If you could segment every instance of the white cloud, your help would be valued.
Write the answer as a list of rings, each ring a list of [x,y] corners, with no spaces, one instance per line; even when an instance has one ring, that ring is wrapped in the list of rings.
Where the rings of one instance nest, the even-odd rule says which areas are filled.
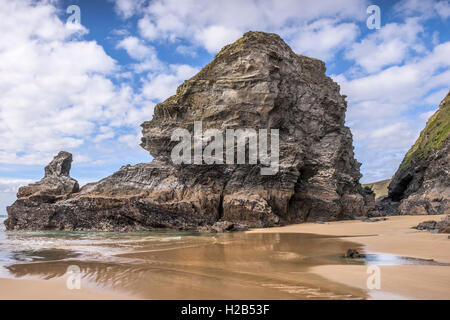
[[[119,41],[115,48],[125,49],[128,55],[132,58],[136,60],[140,61],[140,63],[134,65],[134,71],[137,73],[148,71],[154,71],[159,70],[163,68],[163,63],[158,59],[156,51],[154,47],[147,45],[140,39],[136,37],[130,36]]]
[[[243,35],[241,33],[238,29],[217,25],[213,25],[203,29],[196,35],[197,41],[211,53],[217,52],[225,45],[233,42]]]
[[[437,110],[436,108],[435,110],[433,110],[426,112],[420,114],[419,117],[426,122]]]
[[[439,44],[440,42],[439,37],[439,33],[438,31],[434,31],[432,35],[432,44],[435,46]]]
[[[406,149],[410,147],[416,137],[417,126],[410,123],[404,115],[412,107],[408,104],[390,103],[388,102],[382,103],[376,100],[366,100],[355,103],[350,103],[347,113],[347,123],[352,129],[354,137],[354,141],[359,151],[364,150],[364,153],[376,153],[385,151],[387,149]]]
[[[408,19],[403,23],[391,23],[384,26],[379,30],[373,32],[359,42],[353,44],[347,52],[346,57],[354,60],[368,72],[372,73],[380,70],[384,67],[389,65],[402,63],[408,56],[409,50],[423,51],[424,47],[419,44],[418,38],[419,34],[423,32],[423,28],[417,19]]]
[[[190,78],[196,74],[199,70],[190,66],[186,65],[171,65],[166,73],[162,73],[155,75],[149,75],[149,79],[144,81],[143,89],[142,92],[145,97],[152,100],[159,100],[161,101],[168,98],[176,93],[176,88],[185,80]]]
[[[356,32],[354,23],[344,23],[343,20],[348,19],[364,20],[366,16],[367,0],[319,0],[315,1],[299,0],[250,0],[246,1],[234,0],[186,0],[182,1],[172,0],[157,0],[151,2],[141,10],[143,14],[139,17],[138,28],[141,36],[149,40],[166,40],[172,42],[182,39],[188,41],[192,44],[206,48],[209,52],[214,53],[226,44],[231,42],[247,31],[251,30],[276,32],[286,36],[288,41],[297,42],[299,47],[305,52],[318,53],[322,57],[329,57],[354,37]],[[323,38],[316,49],[313,45],[312,38],[319,33]],[[301,36],[307,29],[308,35]],[[331,18],[334,22],[326,22]]]
[[[93,138],[93,141],[97,143],[101,142],[104,140],[110,139],[114,137],[115,136],[114,131],[111,127],[105,126],[101,126],[98,130],[98,131],[97,135]]]
[[[134,93],[131,87],[123,83],[119,86],[115,85],[111,79],[120,75],[120,69],[112,58],[106,54],[103,48],[94,41],[86,41],[81,37],[89,31],[84,28],[74,29],[65,25],[57,16],[57,10],[50,1],[37,2],[29,0],[8,1],[0,0],[0,32],[2,36],[0,40],[0,115],[0,163],[29,164],[45,165],[60,150],[68,150],[79,154],[79,159],[85,158],[90,145],[106,143],[113,136],[112,129],[122,126],[138,126],[136,115],[148,115],[153,109],[152,103],[149,110],[141,110],[149,107],[149,103]],[[152,49],[127,37],[122,44],[124,48],[137,58],[147,62],[157,56]]]
[[[132,149],[137,148],[141,142],[141,139],[142,135],[139,131],[139,133],[133,134],[129,134],[123,135],[118,138],[118,141],[127,145]]]
[[[122,48],[126,50],[129,56],[137,60],[143,60],[148,58],[149,56],[156,55],[155,49],[152,47],[147,46],[139,39],[135,37],[130,36],[130,37],[125,38],[122,40],[117,44],[117,48]]]
[[[378,128],[370,132],[369,137],[370,141],[369,143],[369,147],[375,150],[382,151],[386,146],[386,141],[389,141],[389,148],[397,148],[408,147],[412,145],[416,137],[415,133],[412,129],[408,123],[396,121],[391,124]]]
[[[198,56],[197,55],[196,48],[192,46],[180,45],[178,47],[177,45],[176,52],[177,52],[182,55],[189,56],[194,58]]]
[[[443,88],[443,89],[436,91],[432,93],[425,97],[424,102],[430,106],[434,106],[434,107],[439,105],[443,98],[444,97],[447,95],[449,88]]]
[[[0,193],[11,193],[9,192],[17,193],[19,187],[28,185],[29,184],[33,182],[32,180],[28,179],[20,179],[4,178],[0,178]]]
[[[321,19],[304,26],[296,35],[291,36],[291,43],[294,51],[305,55],[325,60],[329,59],[337,52],[341,49],[353,43],[359,32],[358,26],[354,23],[337,23],[336,21],[328,19]]]
[[[380,102],[391,101],[401,102],[412,99],[414,97],[420,95],[420,93],[416,91],[411,91],[411,88],[417,88],[422,81],[421,75],[418,69],[408,65],[400,67],[395,66],[382,71],[382,72],[364,77],[348,81],[343,79],[338,83],[341,85],[342,91],[345,94],[353,101],[376,100]]]
[[[141,8],[145,1],[143,0],[115,0],[115,10],[118,14],[124,18],[129,18],[133,15]]]
[[[145,16],[145,17],[139,20],[138,23],[138,28],[141,36],[146,39],[151,41],[157,39],[158,37],[158,30],[154,23],[152,22],[150,17],[149,16]]]
[[[450,3],[446,0],[425,0],[427,1],[419,0],[404,0],[397,3],[394,7],[394,11],[402,15],[409,16],[417,16],[423,19],[428,19],[434,16],[439,16],[444,20],[450,17]]]
[[[369,183],[391,178],[398,167],[403,158],[405,154],[405,149],[399,149],[387,148],[381,152],[376,153],[372,152],[368,152],[362,153],[358,156],[358,161],[362,162],[361,170],[365,172],[363,178],[361,179],[361,183]]]
[[[374,74],[348,81],[344,76],[335,77],[341,86],[343,93],[349,96],[349,99],[353,102],[369,100],[376,100],[379,102],[391,102],[402,103],[420,98],[431,90],[440,86],[444,86],[450,84],[450,61],[448,58],[450,55],[450,42],[446,42],[435,47],[432,52],[420,59],[403,65],[390,67]]]
[[[444,0],[437,2],[434,7],[434,8],[438,14],[442,19],[448,19],[450,16],[450,3],[447,1]]]

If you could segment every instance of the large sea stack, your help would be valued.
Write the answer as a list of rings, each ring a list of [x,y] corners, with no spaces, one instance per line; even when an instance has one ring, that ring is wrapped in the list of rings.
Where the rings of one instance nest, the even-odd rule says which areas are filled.
[[[55,197],[35,197],[29,193],[19,192],[17,201],[7,209],[9,216],[5,223],[8,229],[118,230],[122,231],[167,228],[185,230],[230,230],[248,227],[263,227],[308,221],[348,219],[367,215],[374,207],[374,195],[361,188],[359,164],[354,157],[351,132],[345,125],[346,98],[339,93],[339,86],[325,75],[325,66],[322,61],[296,54],[278,35],[259,32],[249,32],[234,43],[223,48],[211,63],[206,66],[196,75],[179,86],[175,95],[156,106],[152,120],[143,123],[142,145],[154,158],[151,163],[124,166],[116,173],[98,182],[84,186],[81,190],[66,188]],[[261,174],[262,164],[174,164],[170,153],[178,142],[170,140],[176,128],[183,128],[193,133],[194,121],[201,121],[204,130],[216,129],[225,134],[225,129],[279,129],[279,170],[273,175]]]
[[[390,183],[388,189],[388,196],[379,200],[378,209],[385,214],[450,214],[450,108],[450,90],[447,95],[441,102],[437,111],[431,116],[416,142],[407,153]]]

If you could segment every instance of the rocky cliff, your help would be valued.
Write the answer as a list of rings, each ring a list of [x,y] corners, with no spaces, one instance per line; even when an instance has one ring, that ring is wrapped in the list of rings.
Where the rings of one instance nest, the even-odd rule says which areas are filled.
[[[388,189],[388,196],[380,200],[377,206],[379,210],[387,214],[439,214],[450,213],[450,140],[449,136],[450,132],[450,91],[440,104],[439,108],[428,121],[416,142],[407,153],[390,183]]]
[[[175,95],[156,106],[152,120],[143,123],[142,147],[149,151],[154,159],[151,163],[123,167],[111,176],[83,187],[80,191],[62,188],[56,198],[33,197],[34,192],[18,193],[19,198],[8,210],[9,218],[5,223],[8,229],[123,230],[147,230],[161,228],[205,230],[203,231],[240,229],[247,226],[261,227],[307,221],[344,219],[367,215],[374,207],[374,195],[364,191],[359,183],[359,163],[354,159],[351,131],[344,125],[346,106],[345,98],[339,94],[339,86],[325,75],[325,66],[322,61],[295,54],[278,35],[258,32],[249,32],[234,43],[223,48],[213,61],[179,87]],[[214,141],[227,135],[227,130],[235,129],[237,140],[252,130],[270,134],[272,129],[277,129],[279,155],[276,169],[267,174],[268,163],[253,157],[250,142],[245,147],[245,157],[239,162],[237,147],[233,145],[223,154],[214,149],[214,162],[195,158],[196,151],[202,153],[209,147],[208,140],[202,134],[210,129],[215,131]],[[173,139],[174,130],[183,130],[195,136],[182,152],[193,156],[192,160],[174,164],[173,151],[179,142]],[[195,135],[195,123],[201,123],[201,136]],[[277,150],[273,140],[269,139],[272,154]]]

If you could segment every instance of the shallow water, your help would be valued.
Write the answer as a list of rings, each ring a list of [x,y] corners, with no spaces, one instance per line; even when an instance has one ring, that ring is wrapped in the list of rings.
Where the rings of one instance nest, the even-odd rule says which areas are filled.
[[[368,297],[365,291],[333,283],[309,272],[310,267],[321,265],[343,264],[419,264],[432,262],[407,259],[391,255],[368,255],[366,259],[346,259],[342,257],[348,248],[358,248],[357,244],[332,237],[307,234],[263,233],[202,234],[181,232],[150,232],[128,233],[98,232],[5,232],[1,218],[0,235],[0,277],[36,277],[47,279],[67,276],[67,268],[73,264],[81,269],[83,285],[101,287],[125,292],[137,297],[156,299],[363,299]]]

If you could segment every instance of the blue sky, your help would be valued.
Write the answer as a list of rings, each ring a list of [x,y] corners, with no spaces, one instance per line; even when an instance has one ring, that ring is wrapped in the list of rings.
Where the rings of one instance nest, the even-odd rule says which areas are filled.
[[[296,0],[178,0],[54,1],[0,0],[0,89],[0,215],[5,205],[12,202],[18,186],[41,179],[44,167],[59,150],[71,151],[75,158],[71,175],[83,184],[105,177],[124,165],[151,161],[150,155],[139,147],[141,122],[151,119],[155,104],[168,98],[182,81],[192,76],[213,58],[222,46],[232,42],[249,30],[273,32],[280,34],[295,52],[322,59],[326,62],[328,75],[340,84],[342,93],[348,96],[347,124],[353,132],[356,157],[362,163],[363,183],[390,178],[431,114],[448,91],[450,80],[450,1],[434,1]],[[366,23],[368,6],[374,4],[381,8],[381,29],[368,30]],[[68,5],[79,5],[81,12],[81,25],[66,24]]]

